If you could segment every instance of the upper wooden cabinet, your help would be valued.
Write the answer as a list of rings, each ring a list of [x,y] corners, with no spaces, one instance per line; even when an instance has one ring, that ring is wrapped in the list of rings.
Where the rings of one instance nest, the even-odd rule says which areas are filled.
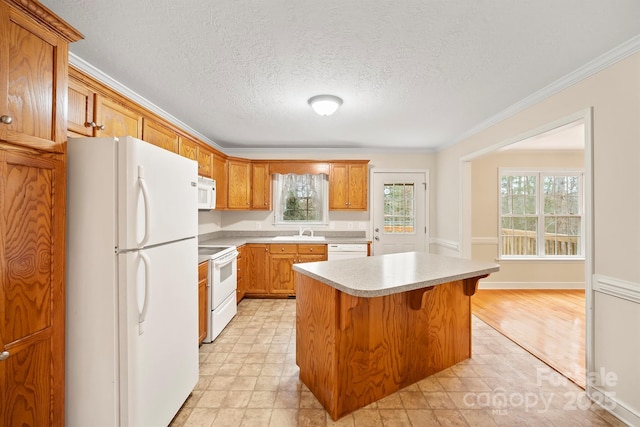
[[[335,162],[330,164],[329,183],[329,210],[367,210],[368,194],[368,161],[355,161],[353,162]]]
[[[213,178],[213,153],[211,150],[199,145],[197,154],[198,168],[198,174],[204,177]]]
[[[224,157],[214,152],[212,162],[212,176],[216,183],[216,209],[226,209],[228,198],[227,199],[228,191],[227,183],[228,181],[228,160]]]
[[[251,192],[251,181],[250,162],[245,160],[234,159],[228,161],[228,201],[227,205],[228,209],[232,209],[237,210],[250,208]]]
[[[36,1],[24,0],[19,1],[1,0],[0,8],[0,139],[10,143],[48,151],[63,153],[66,139],[66,127],[68,56],[68,43],[81,39],[81,34],[58,18]]]
[[[68,103],[67,128],[70,134],[74,136],[86,136],[90,137],[94,136],[94,126],[96,126],[94,119],[94,113],[95,93],[91,89],[70,78],[68,86]]]
[[[142,140],[165,149],[178,154],[178,142],[179,138],[176,132],[148,118],[143,118]]]
[[[256,163],[252,162],[251,165],[251,209],[256,210],[271,210],[271,176],[269,170],[269,163],[260,162]]]
[[[121,104],[101,95],[96,95],[95,108],[95,122],[97,126],[94,130],[94,136],[99,137],[104,137],[108,136],[113,137],[132,136],[140,139],[142,135],[142,125],[143,119],[141,114],[128,108]]]
[[[198,155],[198,144],[190,139],[182,137],[179,137],[178,146],[178,153],[183,157],[193,160],[197,160]]]

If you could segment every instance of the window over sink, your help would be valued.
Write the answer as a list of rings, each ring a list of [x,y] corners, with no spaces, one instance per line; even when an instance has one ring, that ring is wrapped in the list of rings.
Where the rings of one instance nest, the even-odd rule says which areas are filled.
[[[328,177],[324,174],[304,174],[300,175],[291,173],[289,174],[275,174],[273,203],[275,214],[275,225],[328,225]]]

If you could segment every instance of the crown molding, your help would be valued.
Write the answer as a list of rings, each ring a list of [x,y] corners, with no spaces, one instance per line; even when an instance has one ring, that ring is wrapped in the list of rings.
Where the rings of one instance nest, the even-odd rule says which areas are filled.
[[[462,134],[455,139],[438,147],[436,151],[441,151],[454,145],[528,108],[552,96],[624,59],[640,51],[640,34],[625,42],[613,49],[538,91],[505,109]]]
[[[76,68],[109,87],[124,96],[162,118],[181,128],[185,131],[205,142],[217,150],[226,153],[226,150],[210,139],[164,110],[149,101],[137,93],[76,55],[69,51],[69,63]]]

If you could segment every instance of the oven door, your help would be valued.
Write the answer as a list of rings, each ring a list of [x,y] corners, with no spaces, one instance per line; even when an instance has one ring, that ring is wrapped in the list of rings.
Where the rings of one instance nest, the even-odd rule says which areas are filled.
[[[211,309],[214,310],[232,294],[235,296],[237,285],[237,259],[238,253],[236,249],[232,252],[217,258],[211,259],[209,263],[210,290],[211,294]]]

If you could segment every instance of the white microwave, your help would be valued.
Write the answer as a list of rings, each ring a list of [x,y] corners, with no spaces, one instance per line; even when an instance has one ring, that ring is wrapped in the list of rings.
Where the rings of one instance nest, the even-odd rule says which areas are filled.
[[[198,210],[211,210],[215,209],[216,203],[216,181],[208,178],[202,177],[198,177]]]

